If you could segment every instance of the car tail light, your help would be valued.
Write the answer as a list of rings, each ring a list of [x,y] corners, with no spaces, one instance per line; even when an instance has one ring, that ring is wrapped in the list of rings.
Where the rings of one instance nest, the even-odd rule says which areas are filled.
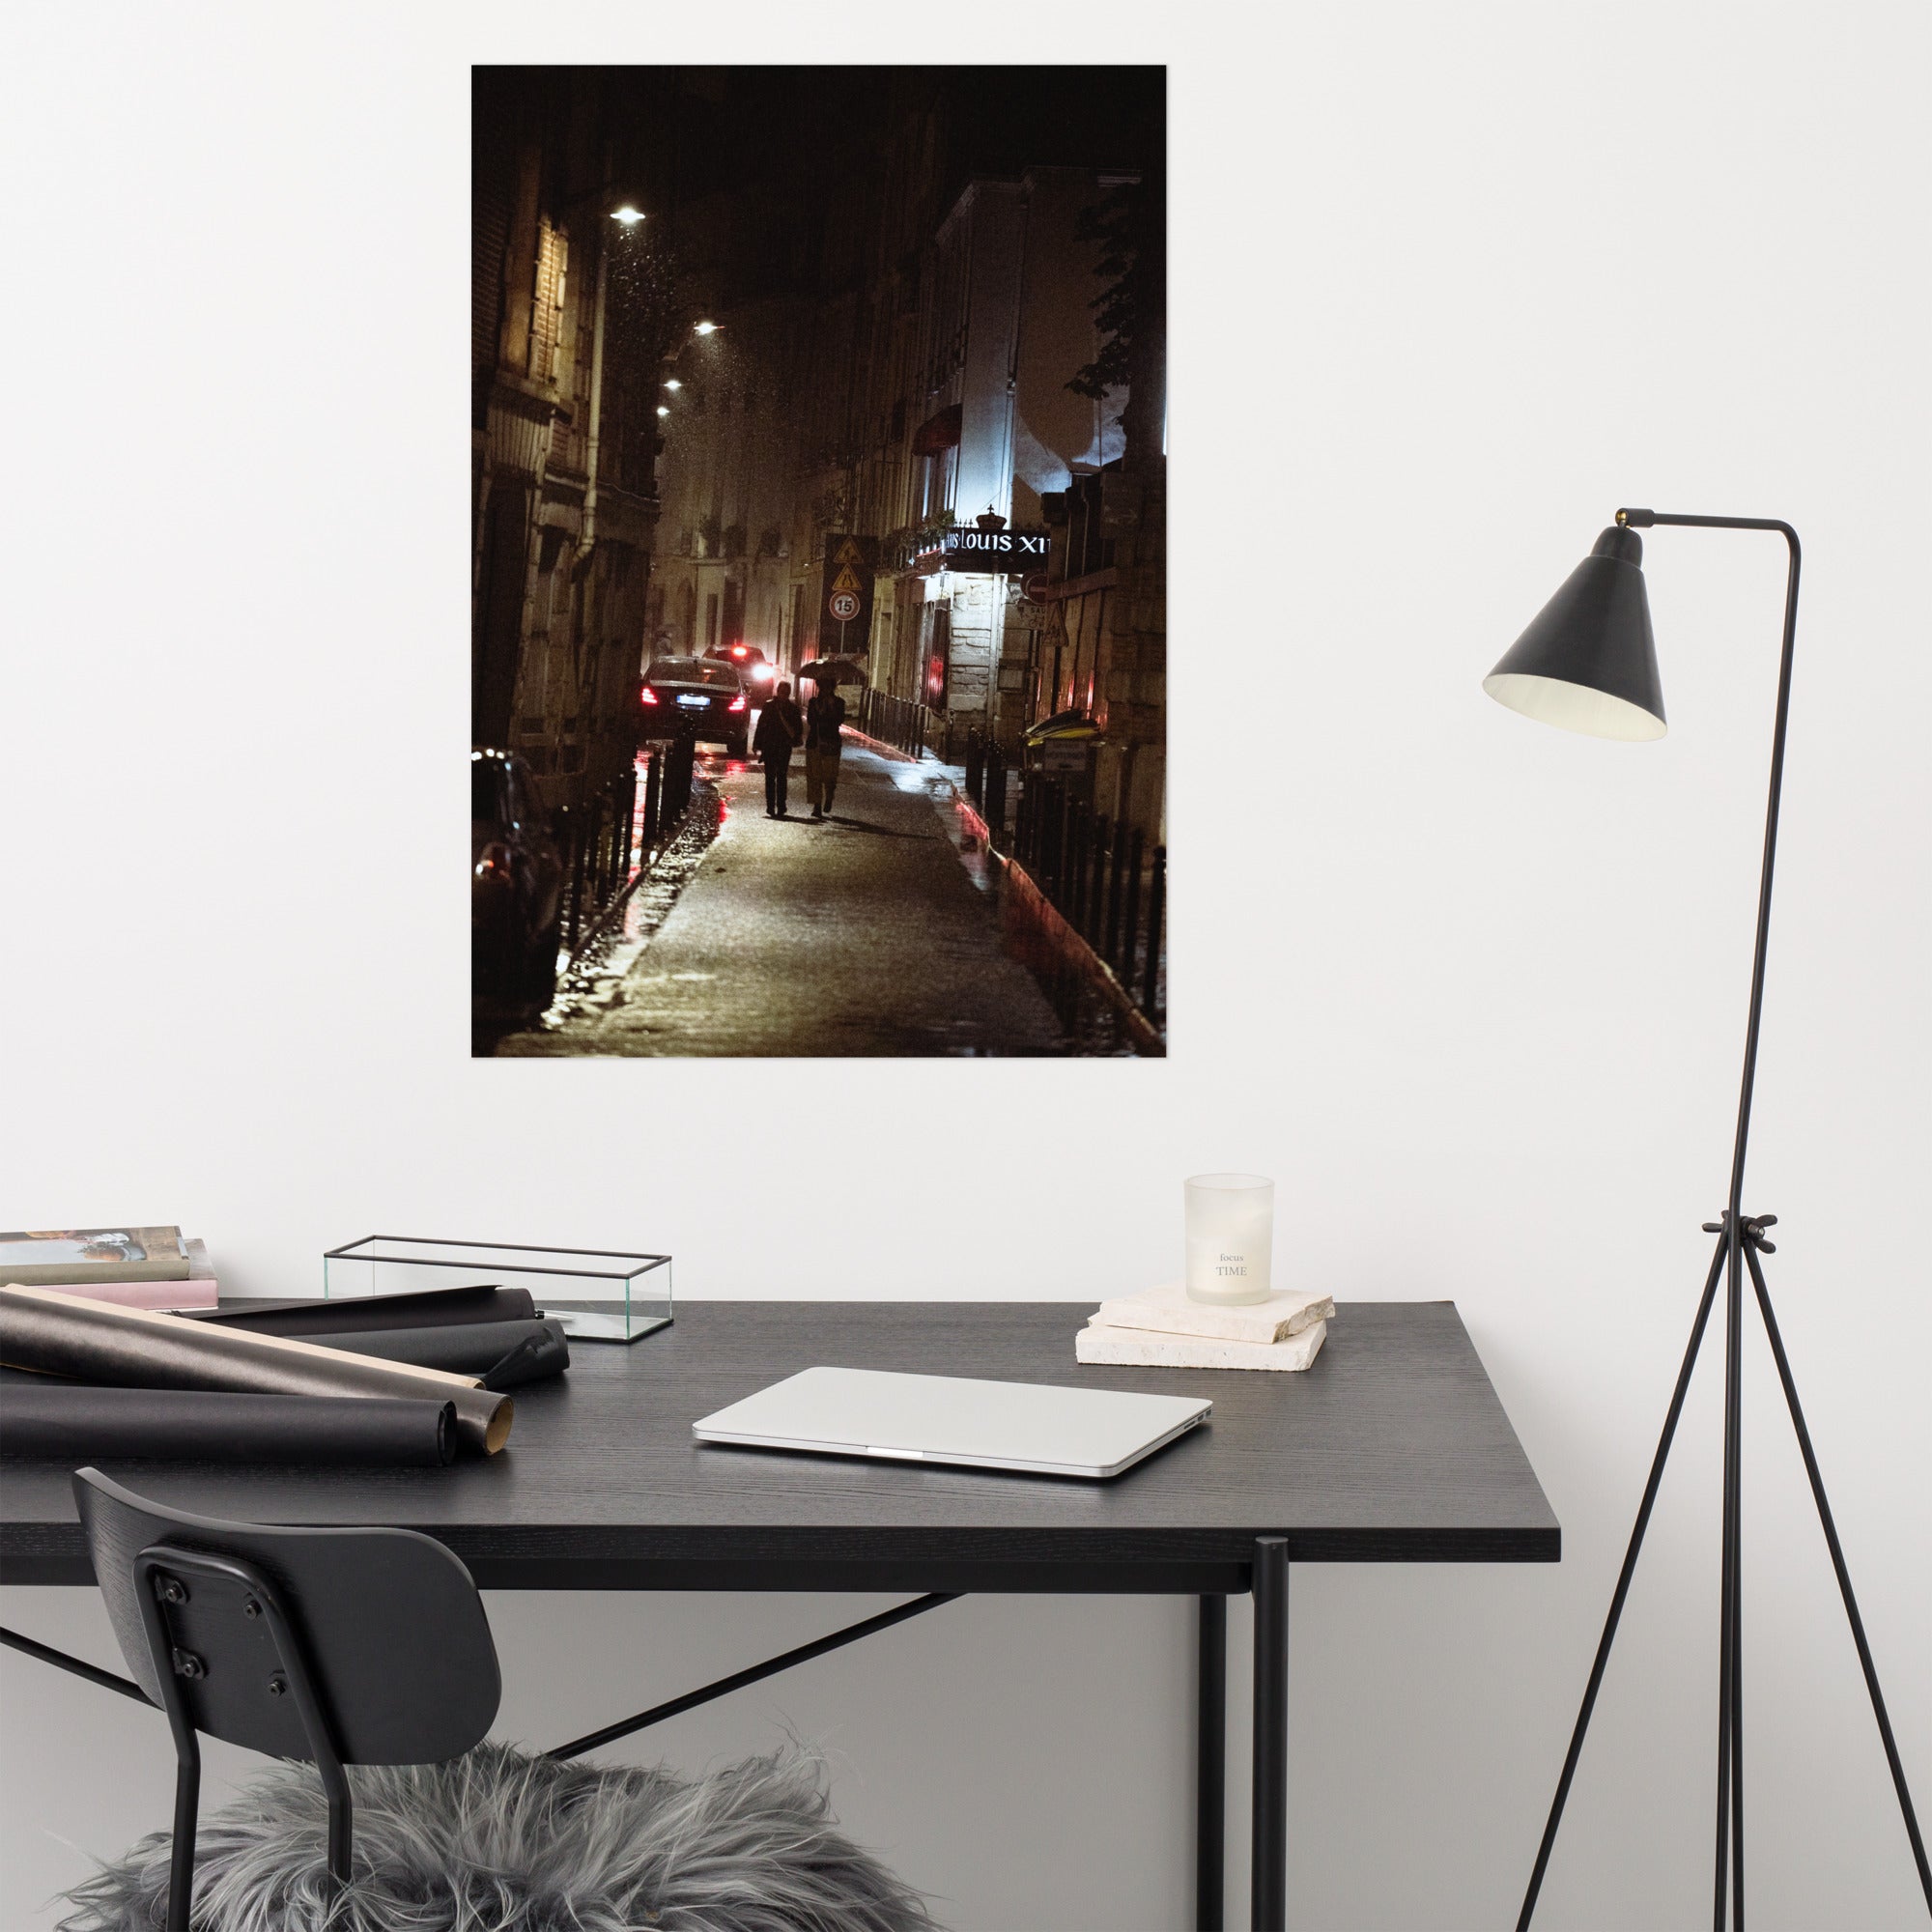
[[[731,647],[731,657],[738,659],[744,659],[748,654],[748,648],[743,644],[736,644]]]
[[[728,711],[734,713],[745,711],[749,704],[745,694],[741,692],[731,701],[727,707]]]
[[[775,674],[773,668],[769,664],[760,664],[753,668],[753,675],[755,682],[771,682]]]
[[[657,696],[647,684],[641,690],[641,703],[647,706],[656,706],[659,702]]]
[[[485,847],[474,867],[475,876],[479,878],[510,878],[514,867],[514,855],[510,847],[500,842],[493,842]]]

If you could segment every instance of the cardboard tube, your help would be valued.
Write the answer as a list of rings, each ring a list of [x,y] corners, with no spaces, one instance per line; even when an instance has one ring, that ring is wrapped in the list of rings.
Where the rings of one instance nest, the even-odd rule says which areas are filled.
[[[495,1454],[508,1437],[514,1411],[509,1397],[482,1389],[474,1378],[368,1357],[294,1339],[213,1326],[163,1313],[106,1305],[43,1288],[0,1286],[0,1364],[110,1385],[280,1395],[343,1396],[446,1401],[455,1408],[459,1442],[473,1453]]]

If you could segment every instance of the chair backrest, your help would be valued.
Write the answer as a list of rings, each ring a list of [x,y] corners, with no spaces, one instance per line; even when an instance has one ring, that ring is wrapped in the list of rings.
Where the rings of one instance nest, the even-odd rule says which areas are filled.
[[[487,1734],[500,1700],[500,1674],[483,1605],[466,1567],[428,1536],[408,1530],[279,1527],[209,1520],[140,1497],[88,1467],[74,1475],[74,1491],[97,1578],[125,1659],[134,1678],[157,1704],[165,1703],[154,1649],[171,1651],[176,1690],[195,1729],[260,1752],[316,1761],[281,1651],[291,1632],[341,1760],[367,1764],[429,1764],[461,1755]]]

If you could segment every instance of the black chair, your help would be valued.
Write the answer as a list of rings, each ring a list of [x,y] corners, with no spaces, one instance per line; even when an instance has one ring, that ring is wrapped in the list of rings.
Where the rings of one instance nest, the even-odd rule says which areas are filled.
[[[277,1528],[201,1518],[145,1500],[87,1467],[73,1477],[77,1503],[98,1580],[123,1654],[140,1688],[168,1715],[179,1758],[167,1919],[168,1932],[188,1932],[200,1776],[199,1732],[270,1755],[315,1763],[328,1800],[328,1869],[338,1885],[351,1877],[353,1816],[345,1765],[425,1765],[460,1756],[485,1738],[499,1706],[501,1679],[486,1614],[469,1572],[451,1552],[427,1536],[401,1529]]]

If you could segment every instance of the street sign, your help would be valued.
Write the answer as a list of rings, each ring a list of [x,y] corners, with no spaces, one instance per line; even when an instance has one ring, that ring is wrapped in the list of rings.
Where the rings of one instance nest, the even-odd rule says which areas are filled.
[[[1105,473],[1101,479],[1101,529],[1105,536],[1118,536],[1131,533],[1138,526],[1142,514],[1144,491],[1142,478],[1121,471]]]
[[[821,654],[865,652],[868,644],[876,556],[876,539],[867,536],[833,531],[826,536],[821,591],[817,646]]]
[[[1090,771],[1093,740],[1049,740],[1041,746],[1041,769],[1049,775],[1083,776]]]
[[[1023,595],[1033,603],[1042,603],[1046,601],[1048,579],[1046,571],[1041,569],[1031,572],[1024,578],[1022,585]]]
[[[996,529],[957,526],[945,532],[944,562],[946,569],[960,574],[994,575],[1023,575],[1044,568],[1050,554],[1051,535],[1045,527],[1032,528],[1010,527]]]

